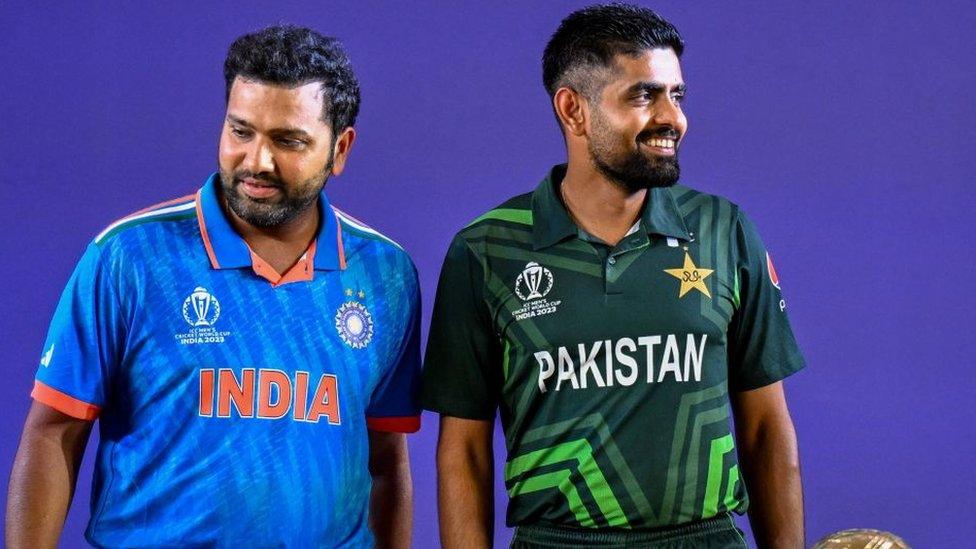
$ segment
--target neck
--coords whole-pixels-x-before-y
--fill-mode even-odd
[[[588,156],[571,155],[566,175],[560,187],[562,198],[569,213],[573,220],[588,233],[611,245],[615,245],[624,238],[629,230],[640,216],[647,196],[647,189],[642,189],[632,193],[609,179],[597,170]]]
[[[274,227],[257,227],[240,218],[222,201],[224,211],[236,232],[240,234],[251,250],[269,264],[280,274],[286,272],[305,252],[317,233],[320,220],[318,199],[313,204],[294,218]]]

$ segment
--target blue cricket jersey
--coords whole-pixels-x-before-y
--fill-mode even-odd
[[[420,298],[415,266],[397,244],[331,206],[324,192],[320,197],[321,224],[316,239],[294,267],[281,276],[254,254],[231,226],[218,201],[219,176],[213,174],[197,194],[149,208],[110,225],[87,248],[61,297],[45,343],[32,397],[78,419],[100,419],[100,437],[86,539],[98,546],[122,547],[221,545],[229,546],[366,547],[374,543],[367,521],[370,487],[367,429],[412,432],[420,427],[418,403]]]

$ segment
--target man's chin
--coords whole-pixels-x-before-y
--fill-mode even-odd
[[[628,171],[600,170],[606,177],[620,186],[632,193],[647,189],[671,187],[677,183],[681,174],[676,165],[674,168],[665,170],[657,169],[649,171]]]

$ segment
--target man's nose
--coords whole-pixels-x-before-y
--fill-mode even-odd
[[[664,96],[655,102],[653,115],[651,120],[653,124],[661,126],[670,126],[677,129],[680,125],[679,122],[682,116],[679,105],[672,98]]]
[[[244,163],[244,168],[254,174],[263,173],[274,173],[275,169],[274,158],[273,153],[268,143],[263,139],[255,139],[247,151]]]

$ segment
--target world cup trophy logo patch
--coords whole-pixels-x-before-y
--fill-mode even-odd
[[[362,304],[356,301],[347,301],[340,306],[335,316],[335,326],[342,341],[354,349],[363,349],[369,344],[373,336],[374,330],[372,317],[367,308]]]
[[[213,325],[217,320],[220,314],[220,305],[215,296],[202,287],[197,287],[184,301],[182,308],[183,317],[190,326],[195,327],[208,327]]]
[[[515,290],[517,295],[521,300],[525,301],[542,298],[546,296],[552,288],[554,282],[552,272],[548,269],[534,262],[529,262],[516,279]]]

